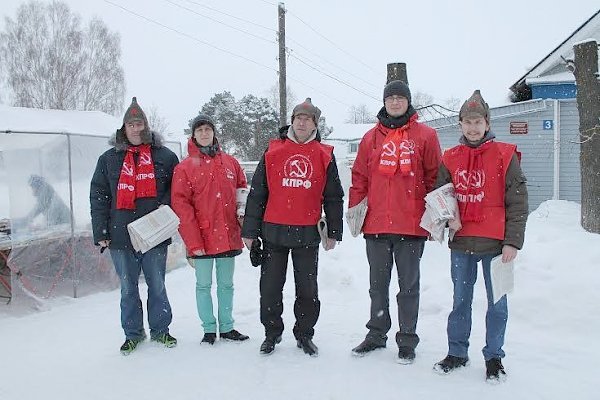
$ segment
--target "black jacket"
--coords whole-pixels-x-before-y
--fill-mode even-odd
[[[263,154],[252,179],[251,188],[247,200],[241,237],[255,239],[259,237],[268,242],[285,247],[319,246],[320,237],[316,226],[300,226],[284,225],[264,222],[263,218],[269,194],[269,190],[266,176],[265,159]],[[323,194],[323,207],[328,227],[328,237],[341,241],[343,229],[343,198],[344,194],[334,155],[327,169],[327,178]],[[288,140],[283,134],[281,140]],[[287,131],[287,126],[279,132]],[[321,138],[317,135],[316,141]]]
[[[156,209],[163,204],[170,205],[171,191],[171,182],[174,168],[179,161],[175,153],[162,145],[162,138],[156,133],[152,132],[151,152],[154,165],[157,190],[157,197],[136,199],[136,206],[135,210],[116,210],[116,192],[127,145],[121,141],[118,130],[116,138],[111,139],[111,144],[116,145],[100,156],[90,185],[90,197],[92,224],[94,243],[104,240],[111,240],[109,248],[120,249],[133,249],[127,229],[128,224]],[[170,244],[170,239],[158,245],[163,246]]]

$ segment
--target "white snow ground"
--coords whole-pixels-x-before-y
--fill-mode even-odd
[[[319,283],[322,311],[316,330],[315,342],[321,350],[318,358],[308,357],[296,348],[291,331],[293,323],[293,283],[289,273],[285,291],[285,338],[270,357],[259,356],[258,348],[263,338],[258,309],[258,270],[250,266],[247,253],[237,258],[235,305],[236,328],[252,338],[241,344],[218,342],[212,347],[200,344],[202,332],[195,308],[193,269],[178,269],[167,275],[167,285],[174,312],[171,333],[179,339],[179,346],[170,350],[148,341],[129,357],[120,356],[118,349],[124,338],[119,323],[119,290],[78,299],[55,299],[48,311],[17,317],[0,314],[0,356],[3,366],[0,376],[0,400],[42,399],[259,399],[263,400],[322,399],[432,399],[436,398],[485,399],[599,399],[600,395],[596,383],[600,330],[600,235],[585,232],[579,225],[579,204],[561,201],[548,201],[529,216],[525,248],[519,255],[516,271],[516,290],[509,298],[509,321],[505,345],[508,379],[504,384],[493,386],[485,383],[483,358],[485,298],[481,273],[476,287],[469,366],[448,376],[439,376],[432,371],[432,365],[446,355],[446,320],[451,304],[452,292],[449,274],[449,252],[445,244],[428,243],[422,260],[421,307],[418,331],[421,339],[415,364],[406,366],[395,363],[397,350],[393,338],[397,325],[394,320],[387,348],[362,358],[351,357],[350,350],[363,339],[369,309],[368,272],[363,239],[346,235],[343,243],[333,251],[321,254]],[[392,305],[398,285],[393,281],[391,288]]]

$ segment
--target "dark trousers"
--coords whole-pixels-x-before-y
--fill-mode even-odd
[[[391,327],[391,320],[389,310],[389,289],[392,269],[395,261],[397,268],[399,291],[396,297],[398,312],[399,330],[396,334],[396,341],[399,346],[406,346],[414,349],[420,340],[416,333],[419,305],[420,260],[423,252],[425,240],[420,238],[405,238],[394,235],[387,235],[383,238],[366,238],[366,245],[367,258],[370,266],[370,287],[369,292],[371,300],[370,319],[366,325],[369,330],[367,337],[377,343],[385,343],[387,339],[387,333]]]
[[[282,317],[283,309],[283,289],[286,279],[288,256],[291,250],[296,296],[294,306],[294,312],[296,320],[293,330],[294,335],[297,339],[301,337],[307,337],[312,338],[314,334],[314,327],[318,319],[320,311],[320,302],[318,296],[317,274],[318,256],[319,246],[291,248],[278,246],[265,241],[265,257],[261,268],[260,287],[260,312],[261,322],[265,328],[265,335],[273,337],[281,335],[284,329]]]

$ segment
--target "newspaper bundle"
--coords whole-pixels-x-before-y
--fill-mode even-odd
[[[453,219],[458,215],[458,205],[455,196],[453,183],[449,183],[427,194],[425,198],[425,211],[420,222],[420,226],[432,234],[433,239],[441,243],[444,239],[445,228],[448,220]],[[450,230],[450,239],[452,239],[455,232]]]
[[[177,232],[180,220],[171,208],[167,205],[163,205],[157,209],[127,225],[128,230],[132,244],[135,250],[144,253],[166,240],[174,236]]]

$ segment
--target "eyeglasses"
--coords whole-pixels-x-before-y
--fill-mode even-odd
[[[393,95],[386,98],[385,97],[385,101],[390,103],[407,101],[409,100],[406,97],[397,95]]]

